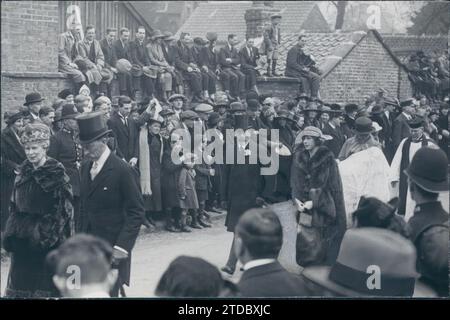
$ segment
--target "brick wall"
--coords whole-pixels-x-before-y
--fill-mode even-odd
[[[57,44],[58,24],[58,1],[2,1],[1,4],[1,45],[2,71],[21,72],[57,72],[58,66]]]
[[[353,50],[322,80],[320,93],[323,101],[331,101],[341,103],[362,103],[365,95],[373,94],[375,90],[381,87],[387,90],[390,96],[397,97],[401,99],[406,98],[411,95],[411,85],[407,79],[407,75],[405,71],[398,66],[388,52],[376,38],[373,34],[368,34]]]

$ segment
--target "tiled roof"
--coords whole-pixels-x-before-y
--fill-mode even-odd
[[[324,77],[334,69],[341,60],[345,58],[348,54],[368,33],[363,31],[355,31],[357,32],[345,33],[305,33],[305,43],[304,52],[313,56],[318,66],[321,70],[323,72],[322,77]],[[277,67],[278,74],[284,74],[287,55],[288,51],[297,43],[298,33],[282,35],[282,39],[279,52],[279,57]],[[390,54],[396,63],[402,65],[401,61],[397,58],[386,44],[380,34],[376,31],[370,30],[380,42]]]
[[[215,2],[201,3],[198,6],[177,33],[177,37],[182,32],[190,32],[193,37],[204,37],[207,32],[217,32],[219,41],[226,40],[227,35],[233,33],[237,35],[239,39],[245,39],[246,30],[245,11],[253,6],[251,1],[233,3],[228,1],[213,1]],[[311,11],[317,4],[312,1],[274,1],[273,9],[279,9],[283,17],[282,24],[282,32],[291,33],[299,31]]]
[[[383,34],[382,36],[385,42],[397,56],[401,57],[405,56],[409,56],[410,54],[420,50],[424,51],[426,53],[430,53],[434,50],[444,50],[448,48],[448,37],[445,35],[422,35],[422,36],[402,34]]]

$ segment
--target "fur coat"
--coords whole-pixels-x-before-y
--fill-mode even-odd
[[[20,168],[20,172],[15,181],[10,216],[7,223],[3,243],[5,250],[12,252],[19,250],[24,246],[32,250],[45,251],[57,246],[70,236],[73,230],[72,225],[73,208],[71,203],[72,199],[72,191],[69,179],[62,164],[52,158],[47,158],[45,164],[35,170],[29,161],[25,161]]]
[[[309,154],[302,146],[295,151],[291,170],[291,178],[292,198],[297,199],[303,202],[313,200],[312,221],[312,227],[325,228],[326,240],[329,244],[328,262],[335,259],[339,250],[340,242],[346,229],[346,217],[342,184],[337,164],[333,154],[326,146],[320,146],[314,155],[311,158]]]

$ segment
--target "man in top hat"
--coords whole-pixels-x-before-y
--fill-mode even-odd
[[[132,108],[132,102],[130,98],[126,96],[121,96],[118,101],[119,109],[117,113],[113,113],[107,123],[109,128],[112,130],[117,141],[117,149],[118,155],[122,157],[127,162],[132,166],[137,165],[138,155],[138,127],[135,121],[129,116]]]
[[[73,104],[66,104],[62,107],[60,121],[61,129],[52,136],[51,135],[49,149],[47,155],[57,160],[63,164],[70,179],[70,182],[74,198],[73,202],[74,212],[75,231],[80,233],[83,229],[83,223],[80,211],[80,173],[81,163],[83,159],[83,151],[78,138],[79,130],[75,118],[79,113]]]
[[[86,114],[82,114],[76,118],[79,128],[79,140],[83,147],[86,161],[81,168],[81,198],[83,214],[86,218],[86,232],[105,240],[114,247],[113,256],[113,263],[119,272],[119,278],[110,296],[118,296],[119,288],[124,284],[129,285],[130,276],[131,254],[142,223],[144,219],[144,207],[142,195],[132,168],[113,153],[107,146],[107,137],[111,132],[106,126],[99,111]]]
[[[42,105],[42,101],[46,99],[41,97],[40,93],[36,92],[32,92],[32,93],[27,94],[25,98],[25,102],[23,105],[28,108],[29,113],[29,117],[30,123],[39,122],[43,122],[40,120],[39,113]]]
[[[76,86],[75,92],[78,92],[79,88],[85,83],[86,79],[85,75],[80,71],[78,65],[74,62],[77,57],[76,51],[76,43],[81,41],[82,26],[73,19],[73,23],[69,26],[69,30],[59,35],[58,40],[58,69],[59,71],[68,75],[68,77],[74,81]]]
[[[276,76],[280,76],[276,72],[276,66],[278,58],[278,48],[281,42],[281,36],[280,23],[282,18],[281,14],[277,13],[272,15],[271,16],[271,25],[265,30],[263,35],[264,37],[265,53],[267,57],[268,66],[267,67],[267,77]]]
[[[400,105],[402,112],[395,119],[393,123],[392,130],[392,134],[393,146],[396,150],[403,139],[408,137],[412,134],[410,132],[410,128],[408,125],[408,121],[412,120],[415,110],[414,99],[407,99],[409,100],[401,101]]]
[[[435,293],[428,287],[417,281],[418,275],[416,271],[417,254],[413,244],[398,233],[380,228],[367,228],[354,228],[347,230],[342,241],[338,257],[333,266],[313,266],[305,268],[302,272],[302,276],[313,291],[312,295],[316,296],[357,297],[436,297]]]
[[[177,43],[176,47],[177,51],[175,63],[176,68],[181,72],[184,78],[188,83],[193,93],[193,101],[199,102],[203,102],[202,95],[202,76],[200,70],[195,63],[192,47],[193,43],[193,39],[189,33],[184,33],[184,32],[180,34],[180,39]]]
[[[209,61],[210,53],[208,53],[209,47],[209,41],[205,40],[200,37],[196,37],[193,41],[194,41],[194,45],[192,49],[194,59],[195,63],[200,70],[202,75],[202,81],[203,97],[205,102],[212,104],[212,99],[216,91],[216,81],[217,77],[215,73],[215,69],[212,65],[214,64],[213,61]],[[211,69],[207,66],[210,65]]]
[[[342,124],[342,129],[347,139],[353,136],[354,136],[355,122],[359,107],[355,104],[346,104],[344,108],[345,113],[344,116],[344,121]]]
[[[314,64],[310,56],[305,54],[303,50],[305,43],[304,36],[303,34],[299,36],[297,44],[289,50],[287,55],[285,75],[288,77],[292,77],[297,78],[302,82],[303,91],[307,92],[309,91],[312,99],[317,97],[320,86],[320,76],[317,72],[316,68],[313,68]]]
[[[427,146],[433,148],[438,148],[434,141],[426,137],[424,133],[424,119],[418,116],[407,122],[410,132],[410,137],[405,138],[400,142],[393,159],[391,165],[390,179],[393,193],[392,197],[399,197],[398,214],[403,216],[407,222],[412,217],[415,205],[414,201],[411,197],[411,193],[408,189],[408,183],[406,174],[404,172],[408,167],[416,152],[421,148]]]
[[[245,82],[246,78],[245,74],[240,71],[241,61],[241,57],[235,46],[240,42],[235,34],[229,34],[227,43],[224,47],[220,49],[218,56],[219,66],[220,64],[221,70],[220,77],[227,95],[230,100],[236,100],[239,96],[245,92]]]
[[[125,67],[123,70],[118,65],[126,65],[131,66],[131,62],[130,46],[129,41],[130,33],[129,29],[125,28],[121,28],[119,32],[119,39],[113,42],[114,51],[117,61],[115,66],[118,71],[117,76],[118,78],[120,95],[124,95],[131,96],[131,75],[130,73],[131,67],[128,71]]]
[[[412,198],[416,204],[413,215],[408,223],[411,233],[411,239],[415,245],[418,253],[417,269],[422,276],[422,280],[433,288],[441,297],[448,297],[449,290],[448,261],[449,217],[448,212],[443,208],[448,208],[448,159],[445,153],[442,150],[425,147],[417,151],[405,173],[408,176],[409,186]],[[447,192],[446,200],[444,206],[438,199],[439,193]]]
[[[328,112],[329,116],[329,120],[324,126],[322,130],[323,134],[331,136],[334,139],[325,141],[324,144],[334,153],[336,160],[338,157],[341,149],[346,140],[346,139],[341,127],[341,123],[343,122],[343,118],[341,106],[338,104],[331,104],[330,109]]]
[[[306,285],[304,280],[299,276],[288,272],[277,260],[283,241],[283,233],[281,224],[276,214],[270,209],[265,208],[263,209],[251,209],[246,211],[240,218],[236,227],[234,245],[236,255],[243,265],[244,271],[238,284],[238,287],[243,297],[299,297],[311,295],[311,292]]]
[[[259,73],[256,69],[257,67],[257,60],[260,59],[258,49],[254,47],[254,38],[248,38],[244,47],[240,50],[241,62],[241,70],[246,76],[247,82],[245,87],[249,90],[253,90],[259,95],[258,89],[256,85],[256,78]],[[275,60],[274,64],[277,62]]]

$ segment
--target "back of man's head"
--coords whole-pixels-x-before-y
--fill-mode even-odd
[[[236,227],[236,236],[240,238],[243,246],[252,259],[277,258],[281,248],[282,244],[283,235],[281,223],[275,213],[270,209],[262,208],[261,208],[247,210],[241,217]]]
[[[106,280],[111,269],[113,249],[106,241],[96,237],[84,234],[77,234],[65,242],[57,249],[49,253],[47,257],[47,262],[53,269],[55,276],[66,281],[70,277],[79,276],[79,278],[74,280],[74,284],[78,283],[82,286],[90,285],[103,284]]]

